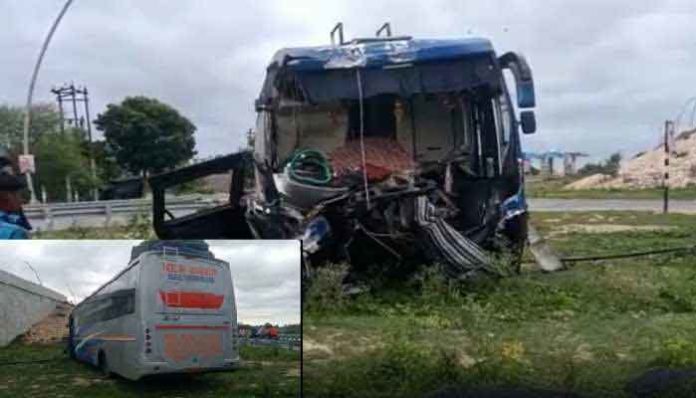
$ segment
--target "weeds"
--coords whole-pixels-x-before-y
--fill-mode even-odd
[[[244,361],[259,360],[290,361],[300,361],[300,353],[283,347],[269,346],[254,346],[242,345],[240,348],[240,356]]]
[[[348,265],[344,264],[329,264],[315,270],[314,277],[306,294],[305,308],[309,311],[316,313],[336,313],[341,311],[345,308],[347,301],[346,295],[344,294],[343,283],[348,271]]]
[[[655,361],[655,364],[670,367],[682,368],[696,366],[696,342],[694,342],[692,338],[688,339],[679,336],[666,339],[662,344],[659,354]]]
[[[474,283],[454,283],[441,276],[436,267],[425,268],[410,280],[386,285],[355,297],[339,297],[340,313],[325,309],[320,313],[312,305],[305,313],[304,336],[336,353],[329,359],[305,362],[305,396],[419,396],[451,386],[465,388],[517,386],[583,394],[587,396],[627,397],[626,384],[655,365],[682,368],[696,367],[696,343],[691,342],[696,331],[696,276],[691,255],[664,256],[579,264],[568,270],[550,274],[528,271],[507,278],[478,280]],[[696,216],[666,215],[632,212],[585,213],[533,215],[539,228],[546,233],[565,223],[587,224],[612,223],[627,225],[666,225],[673,228],[665,231],[557,234],[549,242],[565,254],[581,255],[599,252],[635,251],[688,243],[696,236]]]
[[[131,381],[118,377],[106,379],[93,367],[69,359],[63,352],[64,345],[26,345],[19,343],[14,343],[6,347],[0,348],[0,362],[23,361],[48,358],[60,358],[55,361],[20,365],[3,366],[0,371],[0,397],[102,397],[106,398],[119,397],[143,397],[147,398],[182,397],[210,398],[225,396],[259,397],[298,396],[299,386],[299,353],[279,352],[277,355],[265,349],[272,347],[241,347],[242,360],[246,361],[250,358],[260,360],[253,363],[244,362],[240,368],[232,372],[226,372],[190,375],[175,375],[159,377],[145,378],[138,381]]]
[[[149,213],[141,212],[133,215],[126,225],[113,225],[102,228],[83,227],[76,224],[65,230],[53,231],[42,231],[35,233],[33,237],[37,239],[152,239],[156,238]]]

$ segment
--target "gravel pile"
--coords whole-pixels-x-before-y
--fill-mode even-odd
[[[595,174],[584,178],[567,185],[563,189],[575,190],[584,189],[631,188],[635,189],[661,187],[663,180],[663,175],[665,171],[664,162],[665,157],[664,149],[661,145],[653,149],[639,154],[633,158],[622,163],[619,173],[616,177],[600,174]],[[681,188],[696,184],[696,128],[682,133],[676,138],[670,159],[670,165],[669,169],[670,177],[669,183],[670,187]]]

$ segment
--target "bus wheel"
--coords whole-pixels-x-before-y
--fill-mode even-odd
[[[109,368],[109,365],[106,356],[104,352],[100,352],[98,358],[98,362],[99,368],[103,376],[108,377],[106,378],[111,377],[112,374]]]

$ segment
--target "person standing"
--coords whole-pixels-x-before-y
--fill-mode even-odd
[[[32,228],[25,215],[22,207],[23,201],[22,192],[26,187],[26,183],[23,177],[16,175],[13,169],[11,159],[9,153],[4,148],[0,148],[0,239],[29,239],[29,232]]]

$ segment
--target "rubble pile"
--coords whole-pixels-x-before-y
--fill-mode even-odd
[[[54,311],[36,324],[22,336],[21,341],[26,344],[47,344],[59,342],[68,337],[68,318],[73,306],[67,303],[63,303],[58,305]]]
[[[663,146],[659,146],[648,151],[640,153],[631,159],[623,162],[617,177],[601,174],[596,174],[583,178],[563,187],[569,190],[590,189],[631,188],[633,189],[652,188],[662,186],[665,169],[664,163],[665,155]],[[696,184],[696,129],[680,133],[674,142],[674,147],[671,152],[669,171],[670,177],[669,183],[670,187],[681,188]]]

